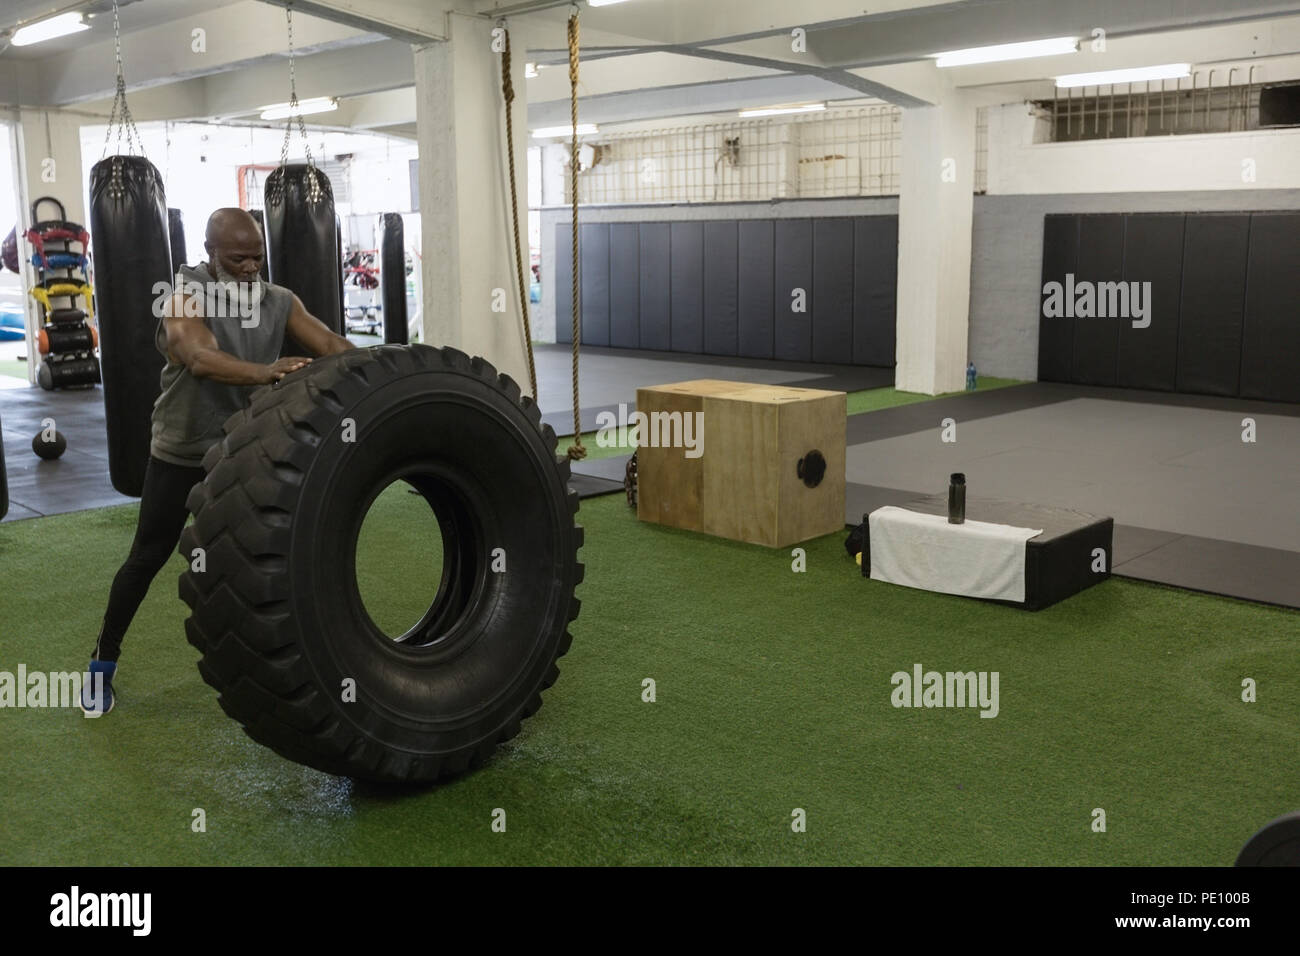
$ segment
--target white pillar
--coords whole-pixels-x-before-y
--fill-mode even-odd
[[[970,287],[975,143],[975,108],[969,99],[952,90],[940,106],[904,109],[902,136],[902,178],[899,201],[896,388],[933,395],[964,388]]]
[[[515,268],[499,55],[492,50],[492,20],[452,16],[450,40],[414,49],[414,67],[417,102],[423,293],[421,342],[437,346],[451,346],[485,358],[530,393]],[[527,114],[525,69],[526,41],[522,29],[511,27],[515,159],[522,249],[527,282]],[[504,293],[505,312],[493,312],[493,304]]]
[[[31,200],[41,196],[50,196],[63,203],[68,220],[88,225],[85,206],[80,132],[85,118],[54,110],[23,109],[19,116],[23,154],[20,158],[29,194],[23,205],[29,205]],[[44,207],[40,213],[44,218],[55,218],[51,207]]]
[[[89,229],[84,196],[87,188],[83,183],[82,154],[80,136],[83,118],[57,110],[24,109],[19,111],[16,118],[19,182],[19,233],[32,226],[30,205],[36,198],[49,196],[63,203],[66,220],[79,223]],[[37,334],[44,323],[44,309],[30,296],[25,300],[29,382],[34,383],[41,358],[36,345]],[[28,261],[34,250],[20,234],[18,244],[23,285],[29,289],[36,280],[36,272]],[[56,218],[57,210],[50,204],[42,204],[37,213],[44,220]]]

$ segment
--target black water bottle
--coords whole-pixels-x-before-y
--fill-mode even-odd
[[[948,503],[948,522],[952,524],[959,524],[964,523],[965,517],[966,488],[964,473],[952,473],[950,480]]]

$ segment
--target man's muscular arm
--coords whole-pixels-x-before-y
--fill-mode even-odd
[[[309,362],[307,358],[286,358],[269,365],[244,361],[220,349],[216,339],[201,317],[186,313],[186,295],[177,292],[170,301],[164,313],[167,348],[170,357],[186,366],[195,378],[206,378],[224,384],[247,386],[268,384]]]
[[[330,355],[358,348],[347,339],[333,332],[325,324],[308,312],[299,298],[295,294],[287,323],[287,334],[309,351],[318,356]]]

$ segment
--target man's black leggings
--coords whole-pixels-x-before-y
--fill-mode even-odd
[[[114,579],[101,632],[93,656],[100,661],[117,661],[124,635],[156,575],[176,551],[188,514],[185,502],[192,487],[205,478],[203,467],[184,467],[168,463],[151,456],[147,466],[140,505],[137,529],[129,555]]]

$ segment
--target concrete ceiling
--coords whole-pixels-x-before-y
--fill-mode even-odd
[[[59,13],[71,11],[84,13],[90,30],[24,47],[10,47],[4,56],[27,60],[40,59],[54,54],[73,52],[89,44],[113,38],[111,0],[75,4],[72,0],[5,0],[0,6],[0,34]],[[124,29],[128,32],[203,14],[229,4],[229,0],[119,0],[119,18]],[[0,38],[0,49],[5,49],[5,41]]]
[[[1053,75],[1175,61],[1222,65],[1221,81],[1230,65],[1256,63],[1256,80],[1300,79],[1300,0],[879,0],[865,13],[863,0],[632,0],[612,6],[582,9],[582,118],[607,125],[781,102],[872,98],[905,106],[938,101],[950,86],[969,87],[995,103],[1051,95]],[[530,126],[557,125],[568,121],[565,26],[570,4],[554,0],[294,0],[299,96],[338,95],[344,104],[328,121],[405,134],[415,121],[411,43],[439,42],[457,16],[507,17],[514,38],[543,69],[527,86]],[[125,70],[136,119],[247,118],[259,105],[288,99],[283,0],[128,0],[121,8]],[[91,32],[0,54],[0,100],[105,112],[113,80],[111,18],[100,14]],[[1087,42],[1072,56],[938,70],[928,56],[943,50],[1065,35],[1089,38],[1097,27],[1106,31],[1107,51],[1094,53]],[[90,11],[106,4],[66,0],[4,0],[0,28],[69,7]],[[190,50],[191,30],[204,27],[209,48],[201,57]],[[792,30],[806,30],[806,51],[792,50]]]

